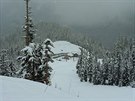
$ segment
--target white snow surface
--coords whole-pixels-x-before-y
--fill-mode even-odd
[[[79,54],[80,53],[80,49],[78,48],[81,47],[76,45],[69,43],[71,42],[63,41],[57,41],[53,43],[54,47],[53,49],[52,47],[52,51],[56,54],[61,53],[78,53]]]
[[[15,78],[0,76],[0,101],[135,101],[135,89],[130,87],[125,87],[107,86],[97,85],[93,85],[87,82],[80,82],[79,78],[76,73],[76,65],[78,58],[72,58],[69,60],[65,60],[63,59],[62,58],[60,62],[59,59],[54,60],[54,63],[50,63],[51,67],[52,65],[53,70],[51,78],[52,84],[51,86],[47,86],[41,83],[31,81],[17,78]],[[61,53],[61,50],[63,50],[62,52],[74,53],[75,52],[80,53],[79,46],[74,45],[68,42],[60,41],[54,43],[55,48],[52,50],[56,53]]]
[[[99,59],[96,61],[100,63],[101,66],[103,63],[103,59]]]
[[[32,47],[28,46],[27,46],[20,51],[24,52],[27,51],[29,55],[32,55],[33,49]]]

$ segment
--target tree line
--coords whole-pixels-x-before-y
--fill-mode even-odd
[[[92,83],[95,85],[107,85],[124,86],[133,86],[133,85],[135,82],[135,39],[130,39],[126,38],[122,37],[124,38],[120,38],[116,43],[112,51],[106,51],[102,59],[102,61],[98,61],[99,59],[99,57],[93,54],[93,51],[89,51],[88,49],[81,48],[81,54],[78,61],[76,68],[77,68],[77,73],[80,79],[80,81],[83,81]]]

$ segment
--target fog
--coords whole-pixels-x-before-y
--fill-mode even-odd
[[[134,13],[135,0],[48,0],[50,1],[42,0],[37,0],[39,1],[33,0],[36,4],[37,2],[38,9],[42,11],[41,8],[44,8],[44,6],[51,5],[49,9],[52,9],[55,16],[59,16],[60,23],[61,22],[62,22],[66,24],[71,24],[88,25],[92,25],[92,26],[96,24],[104,23],[104,22],[112,20],[116,18],[126,20],[124,19],[128,19],[128,17],[132,17]]]
[[[104,38],[109,38],[109,36],[112,36],[112,40],[115,39],[119,35],[135,36],[135,26],[134,28],[135,21],[135,0],[31,0],[31,3],[34,21],[37,22],[43,22],[41,21],[49,22],[53,22],[57,23],[71,27],[74,31],[83,32],[90,35],[90,37],[93,37],[100,40],[104,43]],[[9,25],[8,22],[11,23],[22,24],[24,20],[23,15],[24,17],[24,8],[25,10],[24,0],[0,0],[0,5],[1,11],[0,9],[1,14],[0,16],[1,20],[0,22],[3,22],[1,26],[1,28],[5,26]],[[109,42],[109,41],[110,40],[106,41]],[[9,28],[11,27],[10,25]]]

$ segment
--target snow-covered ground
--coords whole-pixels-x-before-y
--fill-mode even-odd
[[[85,101],[87,98],[87,101],[135,101],[134,96],[135,98],[135,89],[128,87],[117,87],[109,86],[93,85],[89,83],[80,83],[80,81],[76,73],[76,69],[75,66],[77,61],[69,60],[67,62],[64,60],[60,61],[55,61],[55,62],[52,66],[54,69],[55,74],[54,75],[52,79],[52,84],[56,89],[60,89],[61,91],[66,93],[74,97],[76,97],[80,99],[86,99],[80,101]]]
[[[59,53],[80,53],[80,51],[79,46],[69,43],[71,42],[61,41],[56,41],[58,42],[54,42],[54,48],[52,48],[52,50],[53,52],[58,54]]]
[[[57,99],[72,99],[72,97],[67,94],[62,92],[58,89],[56,89],[53,87],[49,87],[45,85],[40,83],[27,80],[14,78],[6,77],[4,77],[0,76],[0,101],[60,101]]]
[[[134,89],[130,87],[120,87],[106,86],[96,85],[96,86],[89,83],[81,83],[76,73],[76,69],[75,67],[78,59],[76,57],[75,59],[71,58],[70,60],[59,59],[55,59],[54,63],[49,64],[51,65],[53,69],[52,76],[52,86],[47,86],[43,84],[40,83],[27,80],[0,76],[0,101],[135,101],[135,89]],[[64,52],[73,53],[80,53],[79,46],[74,45],[68,42],[60,41],[54,43],[55,48],[52,50],[56,53],[66,53]]]

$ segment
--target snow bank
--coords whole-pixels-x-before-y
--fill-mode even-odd
[[[0,76],[0,101],[58,101],[55,99],[71,99],[72,97],[66,94],[59,90],[52,87],[48,86],[45,85],[40,83],[27,80],[15,78]]]

